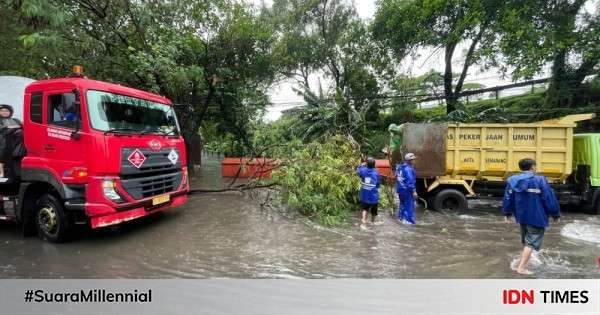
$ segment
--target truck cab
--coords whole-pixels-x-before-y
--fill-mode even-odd
[[[26,154],[20,161],[16,161],[18,169],[0,189],[3,201],[0,211],[0,219],[17,221],[29,232],[37,231],[43,238],[52,242],[65,241],[75,224],[89,224],[93,229],[120,223],[184,204],[187,200],[188,184],[185,146],[171,101],[162,96],[119,85],[88,79],[79,74],[73,77],[36,81],[24,88],[23,103],[12,106],[23,106],[23,134]]]
[[[573,164],[574,174],[569,178],[569,182],[577,191],[580,198],[574,202],[579,206],[596,214],[600,214],[600,133],[586,133],[584,134],[574,134],[573,139]]]

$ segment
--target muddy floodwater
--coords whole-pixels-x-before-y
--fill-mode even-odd
[[[463,213],[442,213],[422,210],[417,213],[418,226],[407,226],[396,223],[386,211],[382,211],[377,223],[371,230],[362,230],[354,223],[348,227],[329,229],[280,211],[261,208],[257,199],[239,193],[194,195],[186,206],[113,228],[82,232],[76,240],[65,244],[49,244],[34,237],[22,238],[15,224],[0,223],[0,278],[328,278],[520,278],[513,270],[521,249],[518,225],[504,223],[497,202],[476,202],[476,209]],[[597,261],[600,254],[600,217],[576,213],[564,213],[562,221],[547,230],[542,250],[533,257],[531,269],[538,278],[600,278],[600,268]],[[216,188],[223,186],[218,160],[209,158],[203,166],[202,176],[194,181],[195,187]]]

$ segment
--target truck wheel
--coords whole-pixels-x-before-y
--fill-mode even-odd
[[[63,207],[58,198],[51,194],[43,194],[38,200],[36,204],[35,217],[35,221],[38,232],[41,238],[50,242],[59,243],[66,241],[71,225]]]
[[[468,202],[464,194],[458,190],[452,189],[446,189],[441,191],[432,197],[432,205],[435,210],[439,211],[448,209],[449,210],[457,210],[459,211],[468,209]]]

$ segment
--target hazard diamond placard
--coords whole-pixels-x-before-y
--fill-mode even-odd
[[[139,168],[142,166],[146,159],[145,155],[140,151],[137,149],[136,149],[129,155],[128,160],[129,162],[137,168]]]

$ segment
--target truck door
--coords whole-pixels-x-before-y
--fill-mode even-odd
[[[46,126],[45,141],[43,145],[44,156],[47,162],[47,165],[61,177],[66,176],[75,168],[85,168],[87,163],[85,142],[87,136],[83,131],[82,121],[81,117],[80,104],[76,102],[76,98],[73,90],[58,90],[45,93]],[[72,133],[77,130],[78,137],[72,137]]]

